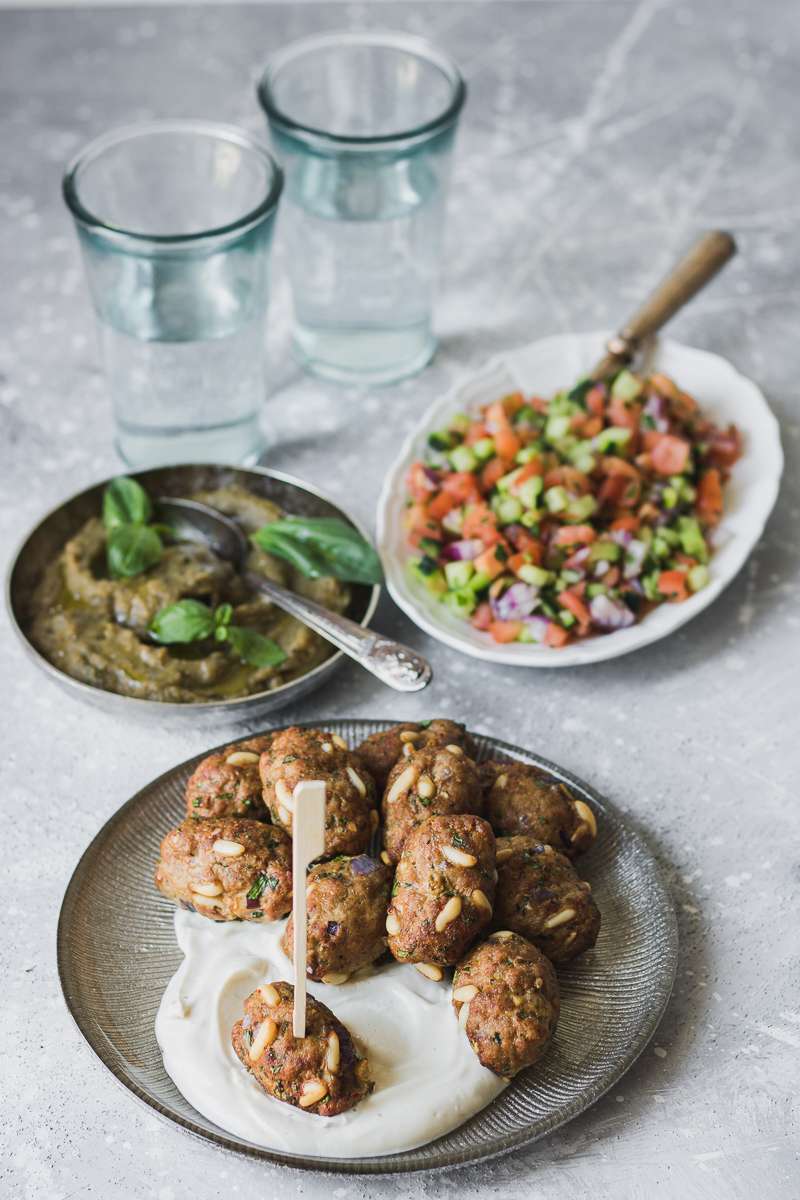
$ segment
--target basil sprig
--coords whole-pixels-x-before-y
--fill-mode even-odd
[[[231,624],[233,612],[231,604],[223,604],[214,609],[198,600],[184,599],[163,608],[156,613],[149,626],[149,631],[155,640],[162,644],[187,644],[212,638],[227,645],[245,664],[257,667],[274,667],[284,662],[287,656],[280,646],[273,640],[251,629]]]
[[[252,536],[254,542],[262,549],[288,562],[308,578],[331,576],[344,581],[368,584],[375,584],[383,581],[380,561],[374,549],[354,528],[338,518],[318,518],[286,517],[264,526]]]
[[[113,479],[107,486],[103,494],[102,515],[107,532],[106,547],[107,564],[110,575],[114,578],[129,578],[140,574],[160,561],[163,551],[163,545],[158,528],[149,523],[152,516],[152,504],[146,492],[135,480],[124,476]]]

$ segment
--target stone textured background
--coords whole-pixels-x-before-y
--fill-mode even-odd
[[[4,914],[0,968],[5,993],[0,1045],[3,1081],[1,1193],[13,1200],[185,1200],[304,1198],[311,1200],[554,1197],[787,1198],[797,1196],[797,1087],[800,1039],[798,904],[798,538],[797,233],[800,187],[797,69],[800,17],[792,0],[642,0],[546,3],[321,4],[0,12],[0,534],[7,553],[46,508],[117,467],[110,444],[110,418],[76,246],[58,191],[62,164],[89,138],[117,123],[155,115],[208,115],[260,129],[252,81],[270,49],[319,28],[385,26],[428,34],[457,56],[471,85],[453,183],[447,263],[438,313],[441,351],[426,374],[397,388],[369,393],[339,390],[303,376],[286,355],[290,313],[278,246],[270,330],[274,387],[265,414],[275,442],[268,461],[320,484],[369,523],[383,474],[405,429],[443,389],[495,351],[553,331],[611,326],[700,230],[718,224],[736,232],[740,258],[670,329],[676,337],[724,354],[762,385],[782,422],[788,469],[777,509],[749,566],[714,606],[669,640],[626,659],[580,670],[524,674],[478,665],[427,641],[384,599],[377,624],[429,653],[437,678],[424,697],[396,698],[347,665],[332,687],[286,717],[455,715],[481,730],[538,748],[607,791],[643,828],[670,878],[682,929],[677,989],[655,1041],[619,1086],[583,1117],[522,1154],[448,1175],[361,1182],[280,1171],[224,1155],[171,1129],[117,1088],[74,1030],[59,994],[53,950],[59,902],[76,859],[104,819],[145,780],[228,733],[131,728],[67,699],[44,682],[4,629],[0,655],[3,707]]]

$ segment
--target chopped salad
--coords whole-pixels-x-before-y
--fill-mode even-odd
[[[723,512],[723,487],[741,451],[741,436],[735,425],[722,430],[703,415],[694,399],[663,374],[640,376],[625,368],[607,383],[584,381],[548,400],[514,393],[481,408],[476,417],[456,413],[445,428],[430,435],[424,460],[412,463],[407,476],[406,531],[415,553],[409,570],[452,611],[500,643],[543,643],[556,649],[585,636],[608,633],[632,625],[657,604],[682,602],[708,584],[712,533]]]

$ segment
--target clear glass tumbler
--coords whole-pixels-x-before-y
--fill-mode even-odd
[[[287,173],[280,228],[285,242],[293,296],[295,350],[301,361],[316,373],[346,382],[386,383],[418,371],[428,362],[436,346],[431,327],[431,308],[441,246],[445,197],[453,141],[466,90],[458,69],[449,58],[423,39],[401,34],[334,34],[301,39],[271,57],[257,91],[268,120],[275,153]]]
[[[128,465],[137,467],[179,461],[252,461],[264,447],[258,417],[266,395],[265,319],[268,297],[268,255],[283,175],[264,147],[235,128],[193,120],[171,120],[121,128],[92,142],[69,166],[63,182],[64,198],[75,220],[100,329],[105,365],[114,409],[117,450]]]

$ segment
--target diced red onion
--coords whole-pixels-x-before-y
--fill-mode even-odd
[[[456,507],[449,512],[443,517],[441,522],[442,526],[446,531],[457,535],[461,533],[464,521],[464,515],[463,511],[460,507]]]
[[[524,622],[527,629],[536,642],[544,642],[546,637],[548,628],[551,623],[547,618],[537,615],[525,617]]]
[[[505,621],[521,620],[532,613],[537,601],[537,589],[519,580],[499,596],[490,600],[493,613],[498,620]]]
[[[504,533],[515,549],[520,550],[519,542],[520,538],[529,536],[528,531],[520,524],[514,523],[504,528]]]
[[[362,876],[372,874],[378,869],[379,865],[376,860],[365,854],[361,854],[351,860],[350,867],[352,874],[356,876]]]
[[[643,411],[648,416],[652,419],[655,431],[660,432],[668,432],[670,427],[669,420],[669,411],[668,402],[666,398],[655,392],[651,392]]]
[[[246,907],[248,910],[253,909],[257,909],[261,907],[261,903],[260,899],[248,897],[246,899]]]
[[[618,545],[627,548],[633,539],[632,531],[621,529],[607,531],[609,533],[602,535]]]
[[[648,547],[646,543],[638,539],[632,539],[627,547],[625,554],[625,561],[623,571],[624,578],[628,580],[636,578],[641,572],[648,552]]]
[[[590,554],[590,547],[583,546],[572,554],[565,561],[563,565],[565,569],[574,570],[582,570],[588,559]]]
[[[433,483],[434,485],[438,486],[440,482],[440,473],[432,467],[423,464],[423,473],[429,482]]]
[[[604,630],[615,630],[625,628],[635,623],[635,616],[623,602],[604,595],[599,595],[592,598],[589,606],[593,623],[597,627]]]
[[[594,567],[593,574],[595,578],[602,578],[609,570],[611,564],[606,560],[599,560]]]
[[[476,558],[483,550],[483,542],[479,539],[465,539],[447,544],[443,549],[442,553],[442,557],[449,561],[470,561]]]

